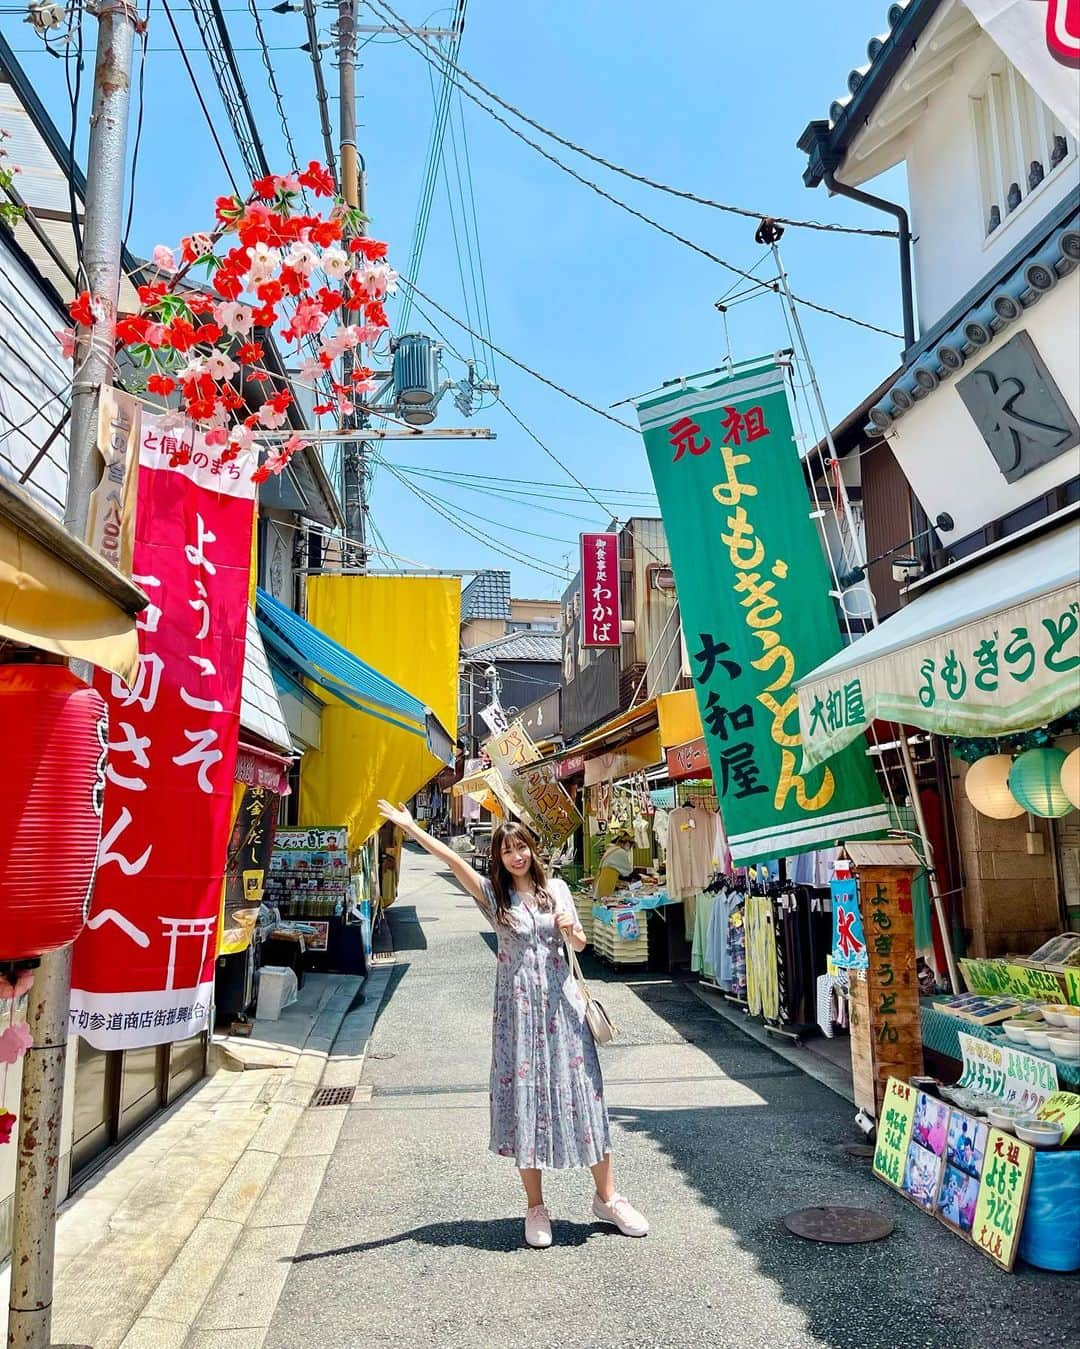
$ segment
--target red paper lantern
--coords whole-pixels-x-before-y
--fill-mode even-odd
[[[101,826],[107,747],[107,708],[103,697],[61,665],[0,665],[0,723],[4,761],[0,785],[0,961],[31,958],[72,943],[85,923],[94,879]]]

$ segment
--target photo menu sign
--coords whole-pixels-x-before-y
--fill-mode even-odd
[[[984,1253],[1006,1271],[1013,1268],[1027,1201],[1035,1151],[1031,1146],[896,1078],[888,1079],[873,1162],[874,1174]]]

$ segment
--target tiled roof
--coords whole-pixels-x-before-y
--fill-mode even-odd
[[[479,619],[497,619],[508,620],[511,615],[510,603],[511,599],[510,572],[492,569],[480,572],[463,590],[461,596],[461,622]]]
[[[1045,225],[1009,259],[1007,275],[987,278],[978,293],[965,296],[905,358],[904,370],[885,395],[870,408],[867,434],[880,436],[917,403],[933,392],[941,382],[958,373],[970,358],[975,357],[1058,283],[1059,279],[1080,266],[1080,214],[1075,211],[1080,199],[1078,188],[1062,206],[1072,215],[1044,234]]]
[[[869,40],[867,47],[867,61],[848,72],[846,93],[831,103],[827,124],[812,122],[803,133],[798,145],[811,157],[803,179],[809,187],[818,186],[824,172],[836,167],[843,158],[849,142],[864,126],[873,109],[884,94],[900,66],[914,48],[920,35],[941,4],[941,0],[897,0],[887,8],[887,30]]]
[[[509,662],[529,662],[562,663],[562,635],[557,633],[519,632],[507,634],[490,642],[462,651],[462,659],[470,663],[504,661]]]

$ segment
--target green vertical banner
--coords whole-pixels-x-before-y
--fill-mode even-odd
[[[794,435],[783,369],[772,357],[675,384],[637,402],[638,414],[669,543],[683,625],[713,774],[734,861],[742,864],[795,854],[888,830],[889,818],[861,738],[815,770],[804,772],[795,682],[842,647],[827,568]]]

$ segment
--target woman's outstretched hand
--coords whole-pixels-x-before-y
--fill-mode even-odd
[[[414,823],[411,814],[403,804],[395,808],[388,800],[382,799],[377,802],[377,808],[384,819],[393,824],[399,829],[406,830]]]

